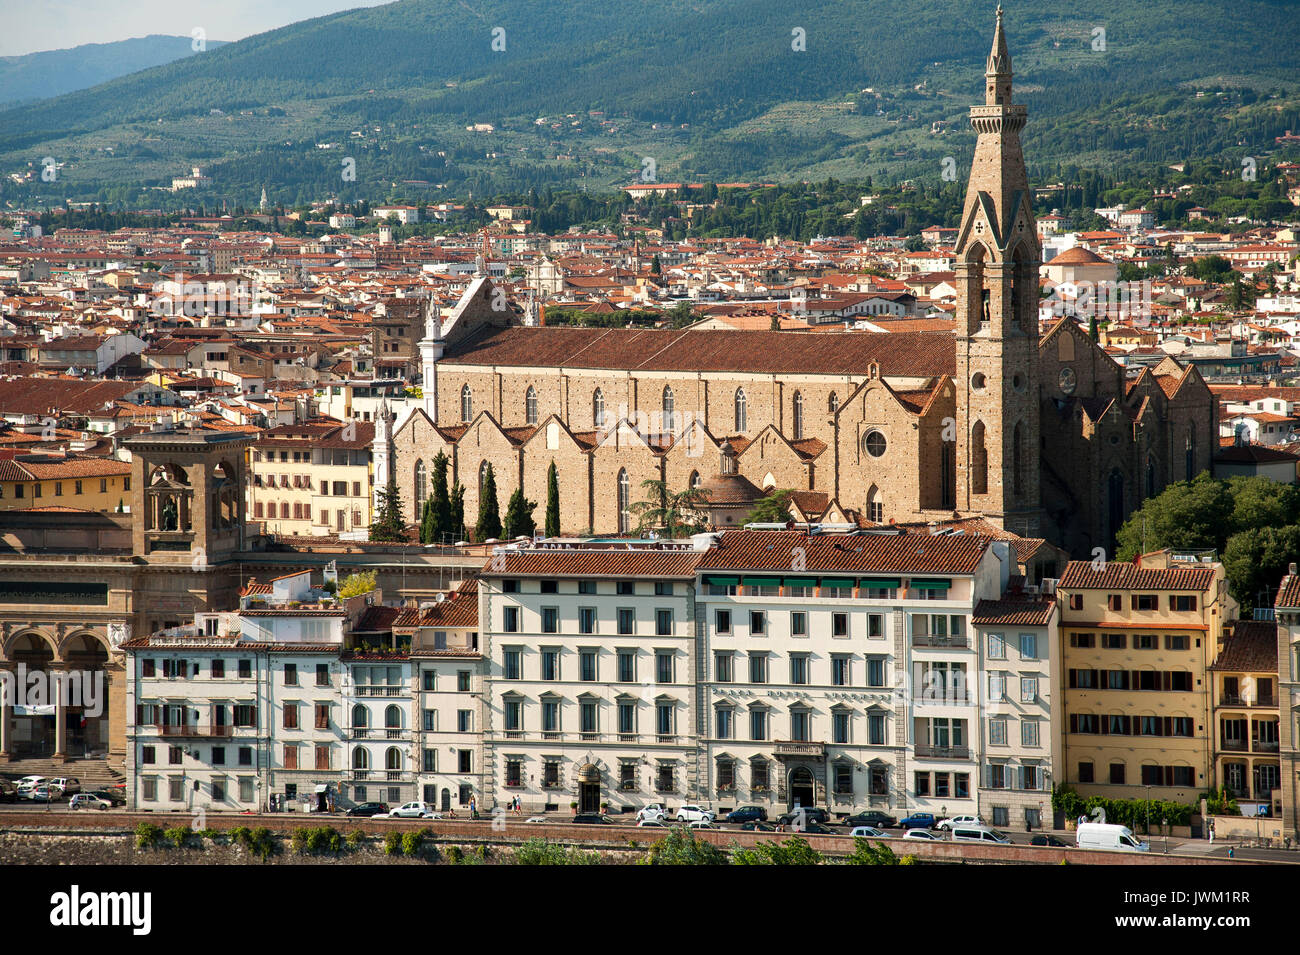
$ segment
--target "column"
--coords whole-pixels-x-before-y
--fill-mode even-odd
[[[64,762],[68,761],[67,748],[67,743],[64,677],[67,673],[64,664],[50,664],[49,673],[57,678],[53,680],[55,687],[55,707],[56,735],[54,760],[58,762]]]
[[[0,763],[7,762],[11,759],[9,751],[9,728],[12,717],[12,697],[7,693],[0,707]],[[5,667],[2,672],[8,673],[12,677],[16,676],[11,668]]]

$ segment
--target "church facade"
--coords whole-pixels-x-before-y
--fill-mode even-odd
[[[376,427],[376,486],[395,473],[409,519],[417,522],[433,459],[441,450],[450,460],[449,476],[466,486],[466,521],[474,522],[483,473],[492,465],[502,507],[517,486],[543,510],[550,464],[558,466],[562,534],[634,532],[631,505],[647,496],[641,482],[660,479],[673,489],[704,485],[731,467],[756,490],[793,488],[835,515],[853,514],[865,522],[941,521],[976,515],[1021,536],[1046,538],[1078,556],[1109,546],[1121,523],[1143,499],[1209,468],[1217,440],[1217,403],[1197,371],[1169,359],[1132,379],[1069,317],[1041,334],[1037,317],[1041,253],[1020,140],[1027,109],[1012,102],[1012,70],[1000,14],[986,71],[985,102],[970,109],[977,142],[956,249],[958,295],[955,332],[892,333],[660,330],[521,326],[487,276],[478,276],[446,322],[430,313],[420,345],[424,407]]]

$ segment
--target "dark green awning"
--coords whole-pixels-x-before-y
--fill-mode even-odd
[[[860,583],[861,588],[880,589],[898,589],[901,585],[900,579],[896,578],[863,578]]]
[[[816,587],[816,578],[809,578],[787,577],[783,579],[785,585],[791,587]]]
[[[821,586],[825,588],[852,588],[855,583],[854,578],[824,578],[821,578]]]
[[[951,580],[945,579],[932,579],[928,580],[914,579],[911,582],[911,588],[919,590],[946,590],[951,588]]]
[[[759,586],[780,586],[781,578],[777,577],[761,577],[747,576],[742,578],[742,582],[746,587]]]
[[[711,586],[737,586],[740,582],[740,578],[734,577],[706,576],[705,581],[706,585]]]

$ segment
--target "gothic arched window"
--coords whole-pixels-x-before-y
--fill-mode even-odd
[[[618,521],[620,533],[629,533],[631,529],[630,494],[630,479],[626,469],[621,469],[618,474],[617,481]]]
[[[747,430],[747,398],[743,388],[738,388],[735,393],[734,404],[735,429],[737,433],[742,433]]]
[[[422,458],[415,463],[414,472],[414,502],[417,508],[421,507],[427,496],[427,470]]]
[[[986,428],[981,421],[977,421],[972,430],[970,460],[970,489],[972,494],[986,494],[988,490],[988,457],[985,439]]]
[[[663,430],[668,431],[672,431],[675,426],[675,399],[674,394],[670,386],[666,386],[663,391],[662,398],[662,420]]]
[[[803,398],[801,392],[796,391],[793,397],[792,428],[792,440],[800,440],[803,438]]]
[[[593,411],[593,421],[594,427],[599,428],[604,427],[606,418],[605,401],[602,389],[598,388],[594,392],[592,401]]]
[[[472,420],[473,410],[472,392],[468,384],[462,386],[461,395],[461,421],[467,423]]]
[[[526,394],[525,403],[525,411],[526,423],[529,425],[536,425],[538,420],[538,404],[537,393],[534,387],[530,385]]]

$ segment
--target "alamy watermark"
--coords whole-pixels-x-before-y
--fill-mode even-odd
[[[81,708],[85,717],[96,717],[104,714],[104,674],[102,670],[28,670],[26,663],[19,663],[15,670],[0,671],[0,704],[14,707],[16,715],[33,715],[30,710],[49,708],[59,704]]]

